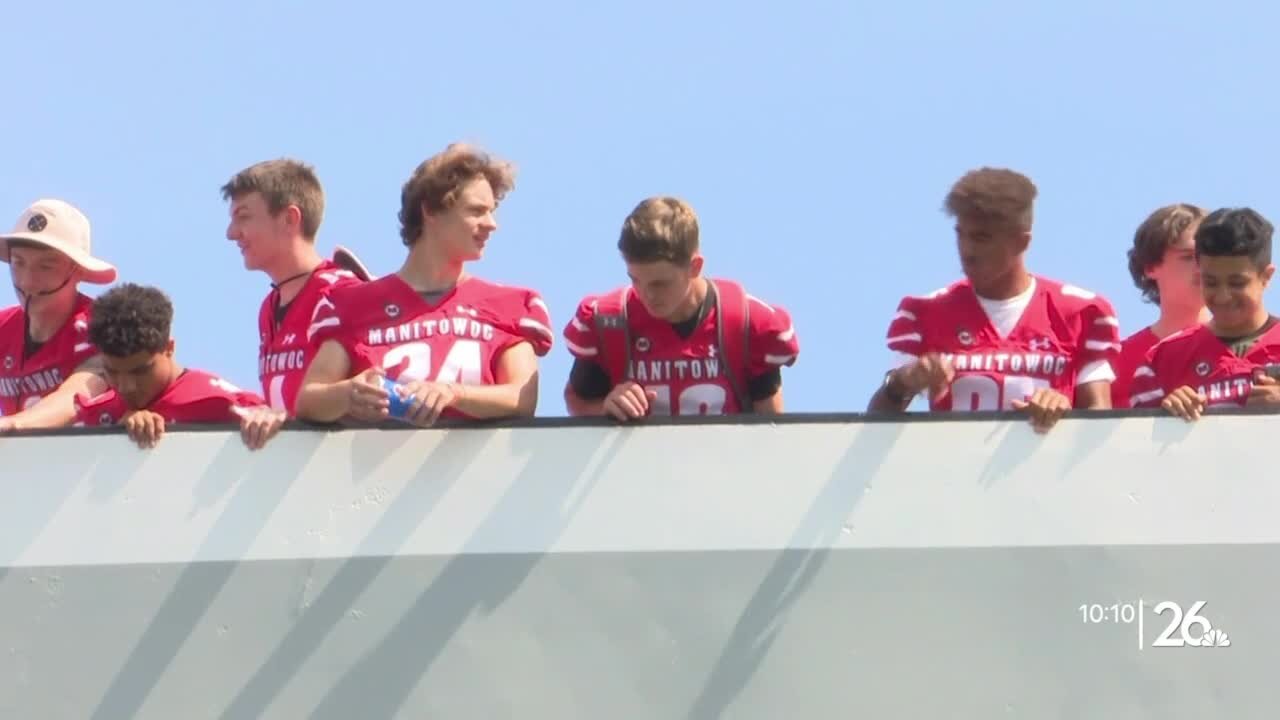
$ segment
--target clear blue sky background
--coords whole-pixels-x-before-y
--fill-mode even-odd
[[[982,163],[1010,166],[1030,174],[1041,190],[1031,269],[1105,293],[1117,306],[1126,335],[1153,319],[1127,277],[1124,254],[1136,226],[1153,207],[1174,201],[1252,206],[1280,220],[1280,107],[1275,90],[1277,5],[1221,2],[862,2],[601,2],[379,3],[228,0],[220,3],[11,3],[5,8],[0,219],[6,226],[36,197],[57,196],[81,206],[92,219],[96,252],[120,266],[123,279],[160,285],[174,297],[179,358],[257,390],[255,309],[269,288],[266,276],[246,272],[225,234],[226,210],[217,189],[235,171],[258,160],[287,155],[314,163],[328,193],[319,245],[326,255],[336,243],[354,248],[377,273],[394,271],[403,257],[395,220],[400,186],[418,162],[454,140],[472,140],[516,162],[521,172],[477,275],[542,290],[561,328],[581,296],[626,282],[614,245],[622,218],[646,195],[668,193],[686,197],[700,213],[708,272],[740,279],[757,295],[791,310],[803,345],[800,360],[785,376],[789,410],[861,410],[890,357],[883,345],[885,327],[901,295],[933,290],[960,275],[949,223],[938,208],[951,181]],[[558,415],[570,357],[561,342],[544,362],[540,415]]]

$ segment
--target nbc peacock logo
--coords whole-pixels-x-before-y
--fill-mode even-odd
[[[1228,647],[1232,644],[1229,636],[1225,631],[1215,628],[1204,634],[1201,639],[1201,647]]]

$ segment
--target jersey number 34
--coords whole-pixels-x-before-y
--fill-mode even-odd
[[[438,367],[433,367],[432,346],[423,342],[411,342],[391,348],[383,357],[382,365],[390,378],[399,382],[424,381],[478,385],[483,382],[482,357],[482,346],[477,340],[456,339]]]

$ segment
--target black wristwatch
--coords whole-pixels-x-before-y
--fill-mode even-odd
[[[896,370],[891,370],[886,374],[883,386],[883,390],[886,397],[890,400],[896,403],[901,404],[908,400],[907,396],[901,382],[897,379]]]

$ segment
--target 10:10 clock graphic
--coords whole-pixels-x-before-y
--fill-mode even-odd
[[[1144,617],[1149,609],[1158,619],[1153,621],[1164,627],[1149,647],[1230,647],[1231,640],[1225,631],[1212,625],[1209,619],[1201,613],[1207,603],[1203,600],[1196,600],[1186,611],[1180,604],[1170,601],[1164,601],[1151,605],[1139,597],[1137,601],[1106,604],[1098,603],[1081,604],[1077,609],[1082,623],[1095,625],[1106,624],[1135,625],[1138,648],[1142,650],[1145,644]]]

